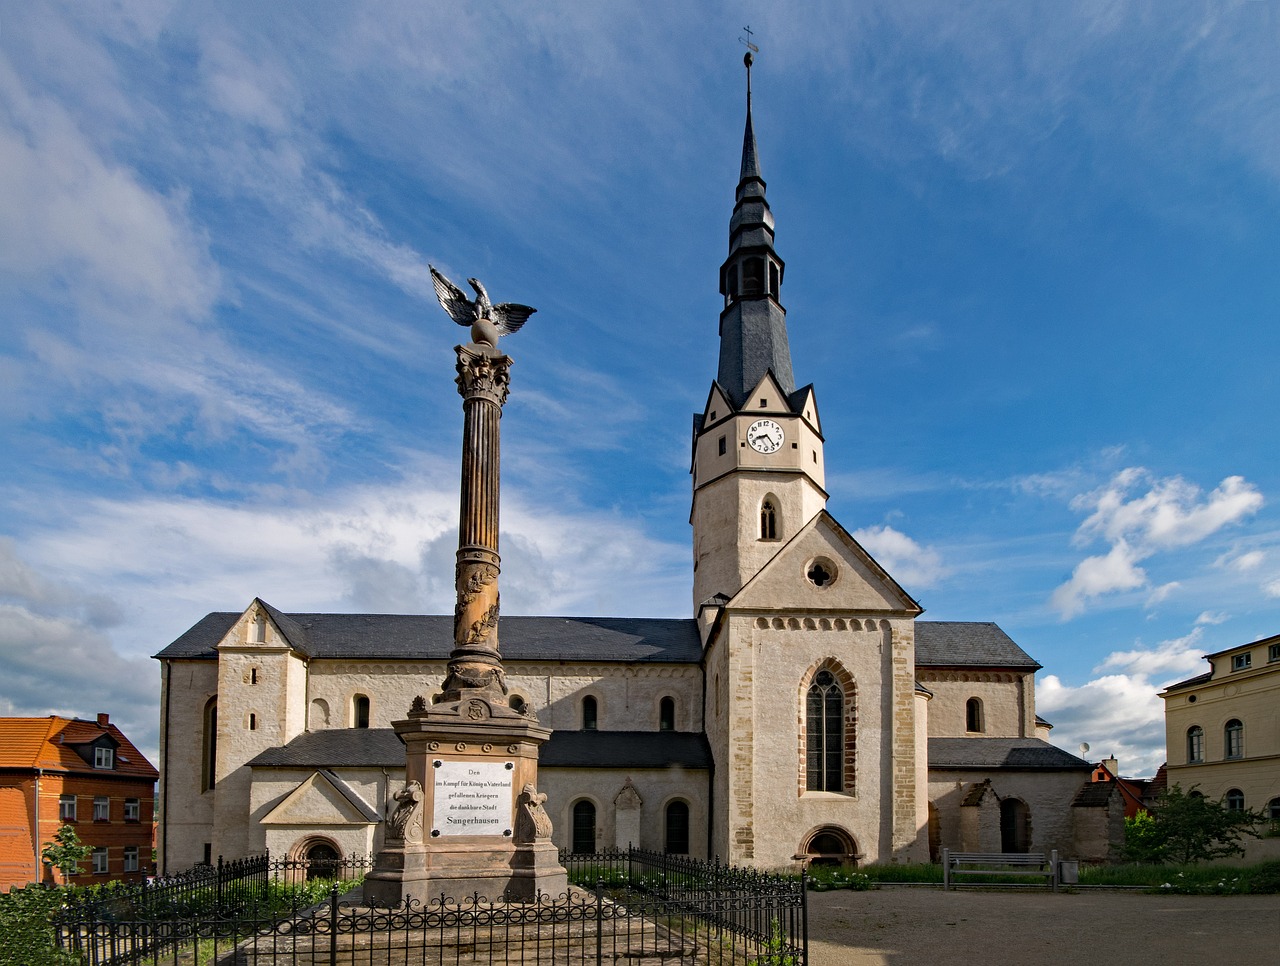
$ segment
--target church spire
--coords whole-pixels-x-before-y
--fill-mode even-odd
[[[747,109],[740,176],[729,234],[729,254],[720,271],[720,290],[726,301],[720,320],[720,353],[717,382],[739,408],[768,370],[789,395],[795,388],[783,307],[779,298],[785,264],[773,248],[774,222],[765,194],[766,185],[761,174],[752,118],[750,71],[754,59],[749,51],[744,58],[747,71]]]

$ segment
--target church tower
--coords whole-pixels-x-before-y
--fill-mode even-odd
[[[720,270],[720,290],[725,302],[719,325],[720,348],[718,373],[703,411],[694,417],[692,473],[693,487],[694,611],[714,595],[732,596],[773,557],[777,550],[825,507],[823,443],[813,386],[795,389],[781,290],[785,265],[774,246],[774,219],[765,195],[752,119],[750,75],[751,53],[747,57],[747,108],[740,176],[729,226],[729,253]]]

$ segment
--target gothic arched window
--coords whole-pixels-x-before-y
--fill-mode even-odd
[[[774,502],[767,498],[761,503],[760,518],[760,540],[777,540],[777,514]]]
[[[843,791],[844,735],[844,695],[831,670],[822,669],[816,674],[806,696],[806,757],[807,789],[813,791]]]
[[[216,781],[217,743],[217,697],[213,696],[206,704],[203,716],[203,726],[201,791],[208,791],[214,789]]]

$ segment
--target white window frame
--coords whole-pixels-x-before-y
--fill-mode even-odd
[[[135,872],[139,871],[139,850],[138,846],[125,846],[123,852],[123,872]]]
[[[126,798],[124,804],[124,813],[123,817],[126,822],[140,822],[140,799],[136,798]]]
[[[59,821],[63,823],[77,822],[77,799],[75,795],[60,795],[59,800]]]
[[[110,801],[108,797],[104,796],[96,796],[93,800],[93,822],[110,822]]]
[[[109,770],[114,769],[115,753],[113,748],[102,746],[96,746],[94,752],[94,768],[97,769]]]
[[[93,849],[91,856],[91,864],[92,873],[96,875],[103,875],[109,873],[109,851],[107,847],[99,847]]]
[[[1232,671],[1237,671],[1250,669],[1251,665],[1251,652],[1246,652],[1232,656]]]
[[[1275,643],[1268,646],[1268,663],[1280,661],[1280,643]]]

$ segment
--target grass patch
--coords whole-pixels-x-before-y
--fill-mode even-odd
[[[1142,887],[1154,892],[1170,892],[1188,894],[1280,894],[1280,861],[1269,861],[1250,866],[1241,867],[1216,865],[1190,866],[1142,864],[1088,866],[1080,869],[1080,883],[1087,885]]]

